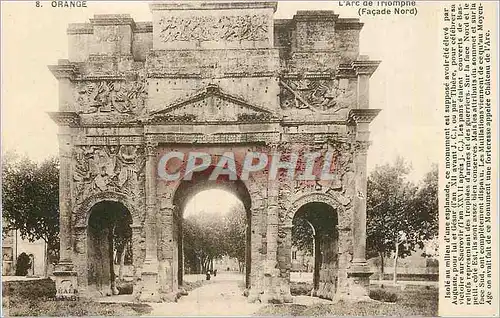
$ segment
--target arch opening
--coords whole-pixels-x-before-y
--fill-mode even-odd
[[[291,275],[290,276],[292,294],[305,293],[323,298],[331,299],[335,293],[337,287],[338,275],[338,214],[336,209],[327,203],[319,202],[311,202],[303,205],[298,209],[293,218],[292,223]]]
[[[216,180],[208,180],[214,166],[204,171],[193,174],[192,179],[181,181],[174,194],[173,202],[177,208],[174,214],[174,238],[177,242],[177,255],[178,263],[177,274],[178,286],[182,286],[184,282],[184,274],[204,272],[208,269],[212,270],[217,269],[219,273],[227,271],[228,267],[232,273],[242,270],[245,274],[245,287],[250,289],[251,257],[251,200],[249,192],[243,181],[239,180],[231,180],[223,175]],[[239,258],[236,264],[238,268],[234,266],[227,266],[230,257],[214,260],[204,266],[200,260],[188,262],[185,252],[191,247],[184,232],[190,230],[186,227],[191,226],[188,219],[193,219],[193,204],[199,210],[200,206],[206,212],[212,210],[218,205],[237,220],[229,220],[229,216],[225,217],[219,213],[220,226],[234,226],[234,231],[242,231],[237,234],[243,236],[233,247],[238,248]],[[230,198],[232,202],[222,204],[221,200],[226,200]],[[211,194],[207,199],[201,200],[207,193]],[[242,224],[235,224],[229,221],[238,221]],[[195,214],[194,219],[200,216]]]
[[[121,288],[120,283],[124,283],[125,272],[130,269],[132,262],[132,230],[130,225],[132,224],[132,217],[130,212],[122,203],[113,201],[101,201],[93,206],[90,211],[87,230],[87,246],[88,268],[87,279],[90,292],[95,292],[103,296],[116,295],[122,293],[132,293],[125,288]]]

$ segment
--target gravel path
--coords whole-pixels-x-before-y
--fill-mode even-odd
[[[247,316],[257,311],[262,305],[258,303],[256,304],[248,303],[247,298],[243,296],[242,283],[242,275],[220,274],[213,278],[211,283],[203,286],[192,291],[186,296],[181,297],[177,303],[152,303],[153,311],[147,316]]]

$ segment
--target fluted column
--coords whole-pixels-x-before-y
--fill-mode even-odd
[[[60,166],[59,177],[59,214],[60,232],[59,236],[60,240],[60,262],[70,262],[72,256],[71,245],[71,186],[70,181],[71,175],[71,141],[70,128],[67,126],[59,126],[59,161]]]
[[[158,263],[157,240],[157,214],[156,183],[156,144],[147,142],[146,147],[145,185],[146,213],[145,223],[146,245],[146,254],[141,274],[142,280],[142,290],[139,297],[140,301],[155,302],[160,302],[158,275]]]
[[[77,273],[75,270],[73,262],[73,242],[71,215],[72,217],[71,182],[72,140],[72,127],[77,127],[79,124],[79,116],[74,112],[72,98],[72,90],[71,81],[76,74],[76,66],[71,65],[68,61],[63,60],[57,65],[49,66],[49,69],[58,80],[59,84],[59,107],[58,112],[50,112],[49,115],[59,126],[59,158],[60,162],[59,183],[59,196],[60,256],[59,261],[53,273],[55,277],[56,291],[56,299],[76,299],[78,287]],[[80,277],[80,281],[87,279],[86,276]]]
[[[369,276],[372,274],[366,261],[366,220],[367,178],[367,152],[369,144],[369,124],[381,110],[369,108],[369,78],[377,68],[380,62],[378,61],[371,61],[365,56],[359,56],[358,60],[353,62],[352,66],[356,73],[357,77],[357,103],[355,108],[350,110],[349,119],[350,123],[355,129],[355,145],[354,150],[355,180],[354,184],[352,217],[353,239],[353,258],[348,274],[350,280],[349,287],[349,296],[355,298],[368,298],[369,282]]]
[[[354,240],[353,263],[362,264],[366,263],[366,211],[367,207],[366,203],[367,187],[367,152],[369,145],[369,141],[358,141],[356,145],[356,151],[354,159],[356,169],[355,178],[355,188],[354,209],[353,228]]]
[[[266,260],[264,274],[265,285],[263,294],[261,300],[263,303],[278,302],[283,302],[282,296],[280,295],[279,284],[279,271],[277,258],[279,214],[279,201],[280,178],[279,178],[279,172],[276,177],[268,181],[267,202],[267,228],[266,235],[267,243]],[[278,153],[278,144],[271,144],[269,151],[272,153]]]

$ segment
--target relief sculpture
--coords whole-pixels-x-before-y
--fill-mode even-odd
[[[75,197],[77,205],[86,198],[94,194],[107,191],[122,193],[129,196],[139,196],[139,177],[143,172],[145,161],[142,148],[138,146],[107,146],[103,147],[89,146],[84,146],[75,148],[74,159],[73,176]]]
[[[182,17],[163,17],[160,21],[160,38],[163,42],[182,41],[217,41],[221,40],[226,41],[260,41],[268,39],[268,24],[266,16],[258,15],[241,15],[239,16],[224,16],[220,17],[206,16],[186,18]]]
[[[282,108],[287,109],[291,108],[306,109],[310,109],[318,111],[331,111],[335,112],[348,107],[353,104],[351,100],[355,97],[355,92],[352,90],[344,88],[340,88],[339,84],[339,80],[322,80],[300,79],[302,80],[288,81],[283,81],[281,87],[281,91],[280,95]]]
[[[82,82],[79,84],[77,101],[82,113],[105,113],[109,112],[128,113],[140,113],[144,108],[147,91],[146,88],[146,83],[143,79],[138,81],[111,81],[89,82]]]

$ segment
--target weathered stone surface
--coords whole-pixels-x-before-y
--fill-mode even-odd
[[[75,291],[90,295],[116,292],[115,277],[106,254],[112,244],[106,232],[92,233],[88,223],[95,205],[104,202],[120,203],[130,214],[134,296],[141,301],[175,301],[182,277],[182,211],[187,200],[198,191],[218,186],[233,192],[242,200],[248,212],[247,257],[247,292],[249,301],[290,302],[291,235],[292,221],[299,209],[308,204],[319,203],[330,207],[336,214],[336,224],[330,230],[336,239],[317,238],[317,249],[325,254],[325,260],[317,272],[315,295],[330,299],[367,293],[368,275],[364,266],[366,202],[366,151],[369,134],[368,125],[379,111],[368,108],[369,78],[379,64],[359,55],[359,32],[362,26],[358,19],[344,19],[330,11],[300,11],[290,20],[272,20],[277,3],[261,2],[212,3],[151,4],[152,22],[136,22],[128,15],[96,15],[87,23],[72,23],[67,30],[70,48],[68,59],[49,67],[60,84],[60,111],[50,115],[60,127],[60,201],[61,261],[56,269],[58,297],[70,299]],[[286,157],[316,150],[324,157],[331,153],[335,167],[332,180],[309,182],[287,179],[284,171],[280,171],[278,180],[268,181],[268,169],[255,174],[248,180],[214,184],[202,178],[190,183],[161,181],[157,174],[157,163],[163,153],[174,150],[187,151],[194,148],[219,156],[229,151],[234,151],[239,170],[247,151],[266,152],[279,151]],[[109,269],[96,276],[92,268],[98,265]],[[94,290],[97,276],[100,283],[98,290]]]

